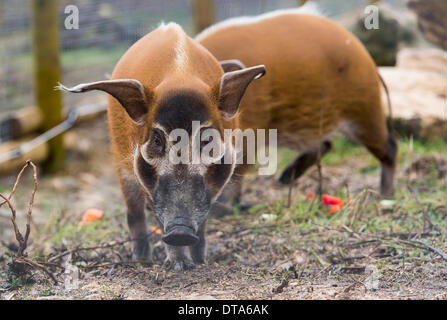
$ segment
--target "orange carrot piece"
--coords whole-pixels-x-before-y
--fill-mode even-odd
[[[323,194],[322,197],[322,203],[325,205],[333,205],[342,204],[342,199],[337,197],[332,196],[325,194]]]
[[[328,213],[330,215],[340,210],[343,206],[343,204],[341,203],[339,204],[331,205],[331,207]]]
[[[85,211],[83,216],[82,219],[81,223],[84,224],[88,222],[94,222],[99,220],[103,217],[104,211],[100,210],[101,209],[90,208]]]
[[[162,233],[161,229],[158,228],[154,226],[149,226],[149,228],[150,232],[155,233],[159,235],[162,235]]]

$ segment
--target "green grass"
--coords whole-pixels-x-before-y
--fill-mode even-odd
[[[332,139],[333,146],[332,150],[325,155],[322,160],[322,164],[328,166],[334,166],[343,165],[347,160],[354,159],[366,160],[367,166],[361,169],[361,173],[367,173],[376,174],[379,164],[378,160],[364,147],[354,143],[341,133]],[[398,166],[407,164],[416,155],[425,155],[434,153],[447,154],[447,141],[442,139],[420,140],[412,140],[408,138],[403,138],[398,141]],[[298,156],[299,152],[283,148],[278,148],[278,170],[282,170]]]
[[[258,214],[261,220],[262,214],[273,214],[277,216],[275,223],[278,231],[291,225],[301,230],[312,228],[318,225],[336,227],[347,225],[355,231],[369,234],[382,233],[412,233],[419,232],[424,224],[423,217],[415,197],[406,187],[406,183],[401,181],[397,185],[393,206],[389,208],[381,205],[380,198],[375,190],[366,190],[362,193],[353,196],[353,205],[345,206],[339,211],[332,215],[328,215],[328,208],[310,200],[304,194],[298,195],[291,208],[285,208],[286,198],[276,200],[268,205],[264,204],[255,207],[250,210],[250,214]],[[416,194],[434,224],[447,228],[447,213],[445,196],[447,188],[439,178],[436,170],[434,167],[428,178],[413,183],[414,188],[421,187]],[[337,135],[333,141],[333,149],[322,159],[322,164],[326,166],[344,166],[349,160],[356,159],[368,164],[360,169],[360,174],[379,174],[380,170],[378,161],[363,147],[353,143],[342,135]],[[416,156],[434,154],[447,154],[447,142],[440,139],[426,140],[399,139],[398,168],[402,168],[408,165]],[[297,156],[298,152],[280,148],[278,158],[278,167],[280,171]],[[346,199],[345,190],[340,190],[332,195]],[[245,215],[238,214],[238,218],[249,222],[250,218]]]
[[[402,161],[407,158],[415,154],[430,154],[432,153],[447,154],[447,141],[439,138],[438,139],[420,140],[412,140],[408,138],[403,138],[399,140],[399,160]]]
[[[127,45],[121,45],[111,48],[83,48],[63,51],[61,58],[63,69],[82,68],[87,65],[98,64],[102,65],[106,64],[110,64],[111,67],[117,62],[127,49]],[[30,71],[32,66],[32,55],[30,52],[21,54],[15,56],[12,62],[25,71]]]
[[[75,219],[61,220],[59,218],[60,212],[53,210],[52,214],[48,217],[46,224],[42,228],[44,234],[51,234],[47,241],[53,244],[59,244],[63,242],[68,243],[81,243],[85,245],[93,244],[108,240],[119,234],[123,231],[120,225],[117,225],[118,218],[122,216],[121,212],[108,212],[104,214],[103,218],[95,222],[89,222],[83,225],[78,221],[72,221]]]
[[[332,150],[325,155],[322,160],[322,165],[337,165],[341,164],[349,158],[354,157],[364,156],[368,153],[366,149],[359,145],[353,143],[347,138],[343,135],[337,135],[332,141],[333,146]]]
[[[124,54],[128,47],[127,45],[121,45],[111,48],[84,48],[73,50],[67,50],[63,52],[62,59],[62,64],[65,68],[76,67],[82,68],[83,65],[94,64],[103,64],[110,63],[111,66],[118,61],[120,57]]]
[[[311,228],[317,225],[340,227],[346,225],[358,232],[374,234],[378,232],[401,233],[410,233],[419,232],[423,224],[423,217],[415,197],[407,188],[401,187],[396,190],[394,205],[390,208],[383,206],[375,191],[371,190],[366,190],[362,193],[356,195],[352,200],[352,204],[344,206],[341,210],[331,215],[328,214],[329,207],[319,205],[318,201],[308,200],[305,195],[300,195],[294,202],[291,208],[285,208],[286,198],[280,199],[266,206],[262,206],[252,209],[250,213],[256,213],[260,216],[265,213],[277,215],[275,222],[278,230],[284,227],[292,225],[301,230]],[[417,195],[433,223],[447,228],[445,195],[447,192],[447,186],[440,185],[435,188]],[[341,191],[337,196],[341,196],[346,204],[348,200]],[[247,221],[251,220],[246,216]]]
[[[82,243],[87,245],[93,243],[97,243],[109,238],[111,234],[112,234],[119,230],[110,227],[111,224],[106,221],[100,221],[93,223],[88,223],[84,225],[80,225],[79,223],[68,223],[64,225],[59,229],[56,232],[48,241],[52,243],[61,243],[62,240]]]

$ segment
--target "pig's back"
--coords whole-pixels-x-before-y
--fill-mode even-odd
[[[380,99],[380,92],[375,64],[359,40],[342,27],[326,18],[303,14],[285,12],[262,19],[255,19],[247,23],[240,19],[233,24],[229,21],[205,31],[196,38],[206,48],[219,60],[238,59],[248,66],[262,64],[266,66],[266,76],[250,85],[241,105],[241,122],[243,127],[268,128],[278,128],[283,137],[300,135],[301,139],[312,140],[316,130],[320,130],[321,112],[317,112],[323,103],[327,109],[323,121],[323,134],[330,131],[339,125],[351,108],[361,108],[368,103],[366,99]],[[289,141],[298,145],[301,141]]]

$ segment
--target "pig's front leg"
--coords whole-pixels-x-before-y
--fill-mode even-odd
[[[190,254],[192,259],[195,264],[201,264],[205,262],[206,248],[205,231],[206,227],[206,223],[205,221],[199,229],[197,234],[199,237],[199,241],[196,245],[188,247],[190,248]]]
[[[127,220],[131,238],[134,239],[133,244],[133,257],[135,260],[149,262],[151,261],[151,253],[148,236],[148,228],[146,222],[145,209],[144,211],[145,203],[144,195],[137,182],[130,179],[121,179],[121,185],[127,207]]]
[[[189,270],[194,268],[194,263],[187,257],[186,252],[186,247],[182,246],[176,246],[166,245],[167,255],[166,259],[164,263],[164,267],[169,270],[172,269],[176,271],[180,271]]]

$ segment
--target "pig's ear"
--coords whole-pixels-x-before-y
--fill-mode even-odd
[[[226,73],[222,76],[220,85],[219,98],[219,108],[225,120],[230,120],[236,115],[241,100],[249,84],[255,79],[262,77],[265,73],[265,69],[264,65],[260,65]]]
[[[219,63],[222,68],[224,72],[228,72],[232,70],[238,70],[245,69],[246,67],[242,62],[236,59],[232,59],[230,60],[225,60],[219,61]]]
[[[108,80],[82,84],[69,88],[59,84],[56,89],[77,93],[90,91],[93,90],[100,90],[108,93],[118,100],[125,109],[131,118],[137,123],[142,121],[148,110],[147,100],[147,96],[143,86],[138,80],[132,79],[118,79],[114,80]]]

